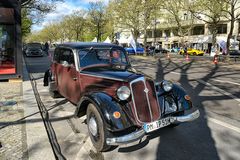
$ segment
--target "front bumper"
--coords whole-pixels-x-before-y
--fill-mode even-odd
[[[130,143],[138,140],[142,138],[146,133],[143,129],[142,127],[141,129],[126,135],[118,137],[108,138],[106,139],[106,143],[109,145],[118,145]],[[171,124],[179,123],[188,122],[192,121],[196,119],[200,116],[200,114],[199,110],[197,110],[187,115],[180,116],[170,117],[170,120]]]

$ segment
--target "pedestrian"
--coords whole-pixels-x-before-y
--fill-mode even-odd
[[[148,56],[150,51],[148,44],[145,48],[146,55]]]
[[[184,55],[185,55],[189,54],[187,52],[187,46],[185,46],[184,49]]]
[[[49,49],[49,45],[47,41],[44,46],[45,46],[45,51],[48,56],[49,54],[48,53]]]

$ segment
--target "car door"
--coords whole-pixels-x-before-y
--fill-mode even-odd
[[[74,65],[76,64],[73,51],[71,49],[63,48],[61,52],[60,61],[61,66],[60,71],[61,69],[61,73],[59,76],[59,87],[60,93],[70,101],[75,104],[78,103],[78,102],[80,98],[80,93],[79,76],[78,72],[76,68],[78,66]]]

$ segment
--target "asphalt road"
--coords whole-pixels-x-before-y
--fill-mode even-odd
[[[43,87],[43,75],[45,71],[49,66],[49,57],[32,57],[26,58],[26,63],[29,65],[28,69],[33,75],[37,82],[38,89],[43,102],[49,110],[50,118],[56,134],[63,154],[68,159],[120,160],[128,159],[135,160],[231,160],[235,160],[240,159],[240,83],[240,65],[223,65],[225,64],[214,65],[208,61],[195,62],[187,61],[183,58],[172,58],[170,61],[164,58],[157,60],[153,58],[139,57],[132,58],[132,63],[135,68],[146,73],[158,81],[165,79],[171,80],[179,84],[184,87],[192,98],[193,104],[201,111],[201,117],[194,122],[182,124],[175,128],[164,128],[145,137],[140,143],[138,142],[116,148],[111,151],[97,154],[91,144],[84,121],[84,118],[80,119],[75,119],[73,115],[76,108],[66,100],[62,98],[58,99],[53,99],[49,96],[47,87]]]

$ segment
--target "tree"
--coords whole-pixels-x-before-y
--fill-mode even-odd
[[[175,30],[174,34],[180,37],[180,46],[183,46],[184,44],[184,37],[188,35],[192,29],[194,24],[194,20],[195,20],[190,11],[194,12],[193,3],[190,2],[192,1],[186,0],[171,0],[167,1],[163,1],[161,4],[161,7],[163,10],[165,14],[165,17],[168,22],[166,23],[172,28],[176,28],[176,32]]]
[[[238,20],[240,16],[240,11],[239,13],[240,5],[239,7],[240,3],[239,0],[223,0],[225,1],[222,1],[226,3],[226,7],[223,8],[223,12],[226,13],[224,17],[229,21],[230,21],[230,29],[228,34],[226,46],[227,50],[227,53],[229,53],[230,43],[230,39],[231,39],[233,35],[234,25],[235,21],[237,21]]]
[[[140,35],[142,32],[144,35],[144,45],[146,45],[147,35],[147,30],[152,24],[152,23],[156,18],[157,12],[158,14],[157,10],[159,10],[159,4],[162,2],[158,0],[134,0],[130,1],[126,0],[113,0],[114,6],[114,16],[116,20],[116,24],[115,24],[117,28],[126,29],[130,29],[131,33],[136,41],[137,41],[137,39]]]
[[[115,24],[117,28],[128,29],[130,29],[131,32],[136,42],[137,42],[137,39],[140,35],[142,29],[143,31],[143,27],[142,27],[140,22],[141,18],[142,7],[141,6],[142,0],[134,0],[130,1],[126,0],[114,0],[115,5],[114,10],[116,12],[114,12],[117,23],[118,24]]]
[[[72,33],[75,41],[81,41],[79,40],[83,41],[84,39],[83,33],[84,35],[84,29],[86,25],[86,19],[83,17],[86,15],[86,11],[84,10],[78,10],[74,11],[71,15],[66,16],[63,21],[65,21],[66,25],[67,32],[69,32],[66,34],[71,35]]]
[[[25,37],[31,32],[32,21],[28,16],[28,11],[26,9],[22,9],[21,12],[22,25],[21,26],[22,32],[22,36]]]
[[[88,11],[89,24],[92,29],[92,30],[96,37],[98,42],[101,41],[104,29],[103,28],[105,27],[106,23],[106,17],[105,8],[106,8],[103,2],[101,1],[97,1],[99,2],[92,2],[88,3],[90,4]]]
[[[159,0],[144,0],[142,3],[142,12],[143,16],[142,20],[143,20],[142,24],[144,36],[144,46],[146,46],[147,42],[147,32],[148,26],[149,28],[152,23],[154,26],[154,38],[155,38],[156,34],[156,30],[155,30],[157,23],[157,18],[160,12],[160,4],[163,2]],[[154,43],[156,43],[155,40],[155,39],[154,39]]]
[[[64,0],[23,0],[21,1],[22,15],[22,26],[23,36],[26,36],[31,30],[31,26],[38,23],[43,19],[44,15],[54,10],[56,2],[61,2]]]
[[[218,33],[217,27],[223,16],[223,8],[225,7],[223,1],[224,0],[210,0],[212,1],[206,0],[196,0],[194,4],[196,4],[190,8],[190,10],[193,15],[200,20],[201,20],[208,24],[210,30],[212,34],[212,44],[215,49],[217,45],[216,41],[217,31]]]

